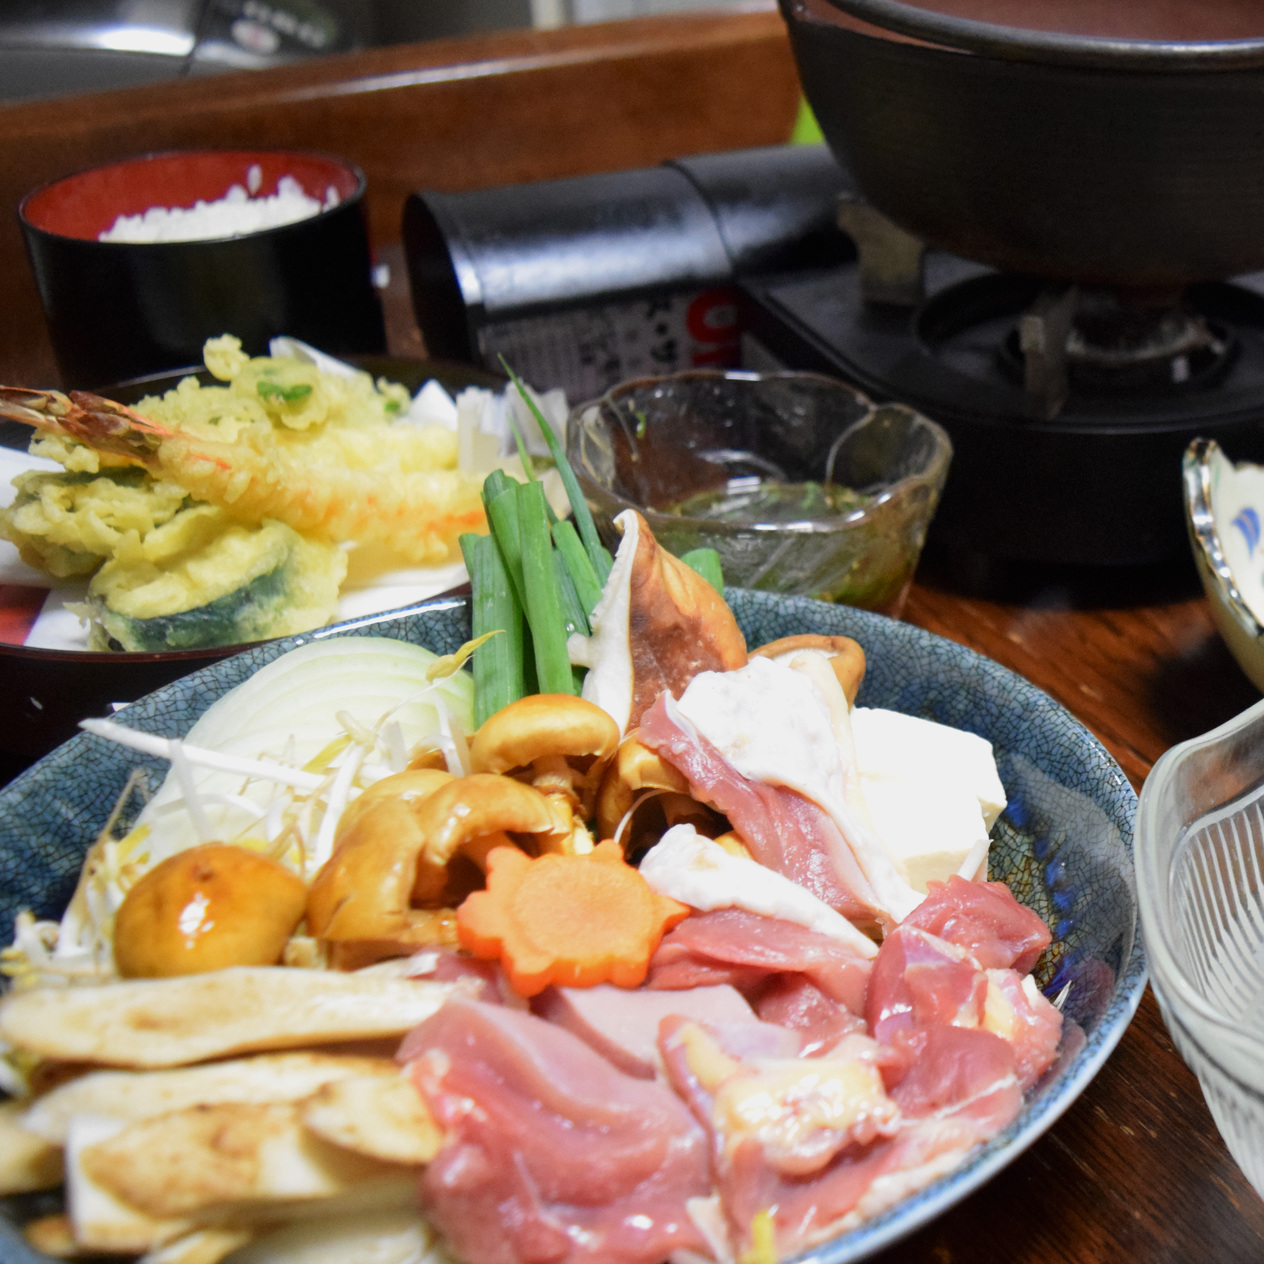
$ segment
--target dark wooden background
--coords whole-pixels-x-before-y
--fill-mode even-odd
[[[23,195],[47,181],[102,162],[145,152],[188,146],[299,147],[325,150],[356,162],[367,174],[370,237],[379,257],[392,265],[393,348],[400,355],[422,350],[412,321],[399,248],[403,202],[417,188],[451,191],[653,165],[678,156],[779,143],[789,136],[798,100],[798,82],[781,20],[769,2],[747,13],[651,19],[540,32],[521,31],[387,48],[260,72],[243,72],[44,102],[0,106],[0,276],[5,277],[0,313],[0,382],[33,386],[53,386],[58,381],[15,211]]]
[[[417,187],[452,190],[648,165],[676,156],[781,142],[788,134],[797,102],[798,83],[780,19],[766,2],[740,14],[664,18],[543,33],[515,33],[389,49],[285,69],[0,109],[0,269],[6,282],[0,310],[0,382],[50,386],[57,379],[15,218],[18,198],[43,181],[111,158],[182,145],[291,145],[324,149],[352,158],[368,173],[370,231],[379,257],[393,266],[386,304],[392,351],[420,355],[398,251],[403,198]],[[1222,1145],[1196,1083],[1167,1036],[1150,992],[1105,1070],[1050,1132],[980,1192],[880,1258],[884,1264],[1167,1264],[1264,1260],[1264,1208]],[[1163,750],[1232,716],[1258,698],[1215,633],[1188,563],[1146,572],[1097,575],[1036,570],[963,579],[941,563],[922,567],[904,616],[912,622],[971,646],[1020,672],[1063,703],[1103,740],[1138,788]]]

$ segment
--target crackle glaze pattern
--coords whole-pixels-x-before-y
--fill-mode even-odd
[[[854,636],[866,648],[869,666],[858,701],[863,705],[892,708],[973,731],[992,741],[1010,804],[995,829],[990,876],[1004,880],[1054,928],[1054,947],[1038,978],[1051,997],[1066,989],[1065,1012],[1074,1022],[1058,1063],[1033,1091],[1022,1115],[958,1169],[887,1212],[803,1257],[815,1264],[842,1264],[862,1258],[910,1232],[979,1186],[1048,1128],[1087,1084],[1123,1034],[1145,986],[1145,967],[1136,921],[1131,852],[1135,797],[1123,773],[1100,744],[1059,705],[1017,675],[950,641],[868,612],[761,592],[731,590],[728,597],[751,646],[799,632]],[[0,922],[4,943],[10,939],[13,912],[24,906],[54,916],[70,896],[83,852],[108,814],[137,756],[97,738],[81,735],[59,748],[0,793]],[[463,599],[443,599],[401,612],[261,646],[199,672],[132,705],[120,716],[128,725],[169,736],[182,735],[214,699],[286,649],[314,638],[336,634],[395,636],[446,654],[468,636],[468,607]],[[0,1219],[0,1258],[13,1264],[47,1264],[24,1244],[10,1223]],[[12,1199],[10,1217],[31,1213],[30,1205]]]

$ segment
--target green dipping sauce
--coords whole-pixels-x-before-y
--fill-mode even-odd
[[[869,504],[873,498],[838,484],[813,482],[793,483],[762,480],[754,476],[730,479],[725,485],[692,495],[660,511],[671,515],[720,522],[785,524],[846,515]]]

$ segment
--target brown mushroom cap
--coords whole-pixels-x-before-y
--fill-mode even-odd
[[[384,958],[400,956],[437,944],[456,944],[455,913],[450,909],[420,909],[411,907],[412,891],[425,839],[406,800],[398,797],[382,797],[369,804],[349,826],[341,830],[333,856],[319,871],[308,893],[306,913],[308,932],[325,943],[333,967],[352,970]]]
[[[859,643],[849,637],[812,634],[801,634],[778,639],[752,651],[750,655],[778,659],[797,651],[808,650],[820,651],[829,655],[831,666],[847,698],[848,706],[853,705],[866,668],[865,652]]]
[[[604,761],[612,755],[619,742],[618,725],[604,710],[583,698],[564,694],[537,694],[519,699],[489,717],[476,732],[470,750],[471,769],[476,773],[508,773],[515,769],[531,767],[536,761],[560,756],[569,760],[594,759]]]
[[[398,932],[408,920],[417,861],[426,840],[409,805],[400,799],[382,798],[366,807],[349,826],[341,830],[334,854],[318,872],[309,890],[306,915],[308,932],[320,939],[380,938]]]
[[[412,896],[415,903],[432,904],[452,894],[450,866],[460,853],[484,869],[486,853],[498,845],[515,845],[509,834],[543,836],[556,827],[548,798],[531,787],[499,774],[474,774],[450,782],[418,805],[415,814],[425,842],[417,864]]]
[[[287,941],[302,917],[307,891],[302,879],[276,861],[240,846],[212,843],[179,852],[156,865],[130,888],[116,915],[114,945],[116,966],[123,977],[163,977],[199,973],[234,966],[274,965],[279,962]]]
[[[398,799],[411,808],[442,785],[455,779],[449,772],[426,768],[428,769],[410,769],[384,778],[374,783],[347,806],[339,820],[335,845],[344,832],[348,830],[357,818],[375,804],[386,799]]]
[[[469,756],[474,773],[501,773],[528,782],[544,794],[566,797],[582,819],[588,819],[603,772],[619,742],[618,724],[598,705],[573,695],[545,694],[528,696],[508,705],[487,719],[474,736]]]
[[[454,882],[448,866],[460,850],[477,865],[496,845],[513,845],[509,833],[542,833],[554,827],[546,798],[533,789],[506,777],[484,774],[457,779],[433,770],[414,770],[383,779],[358,799],[341,822],[333,854],[314,879],[307,898],[308,931],[338,949],[334,962],[362,964],[384,956],[398,955],[441,942],[452,942],[455,926],[450,909],[429,907],[451,898]]]
[[[532,834],[550,831],[554,823],[546,797],[531,787],[503,775],[480,773],[453,780],[419,802],[414,809],[414,817],[425,840],[423,857],[426,864],[443,868],[462,845],[494,833]]]

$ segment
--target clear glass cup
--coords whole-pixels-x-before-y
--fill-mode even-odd
[[[1157,762],[1140,794],[1135,853],[1139,910],[1153,987],[1173,1041],[1200,1081],[1208,1106],[1232,1155],[1258,1192],[1264,1197],[1264,700],[1212,732],[1174,747]]]

